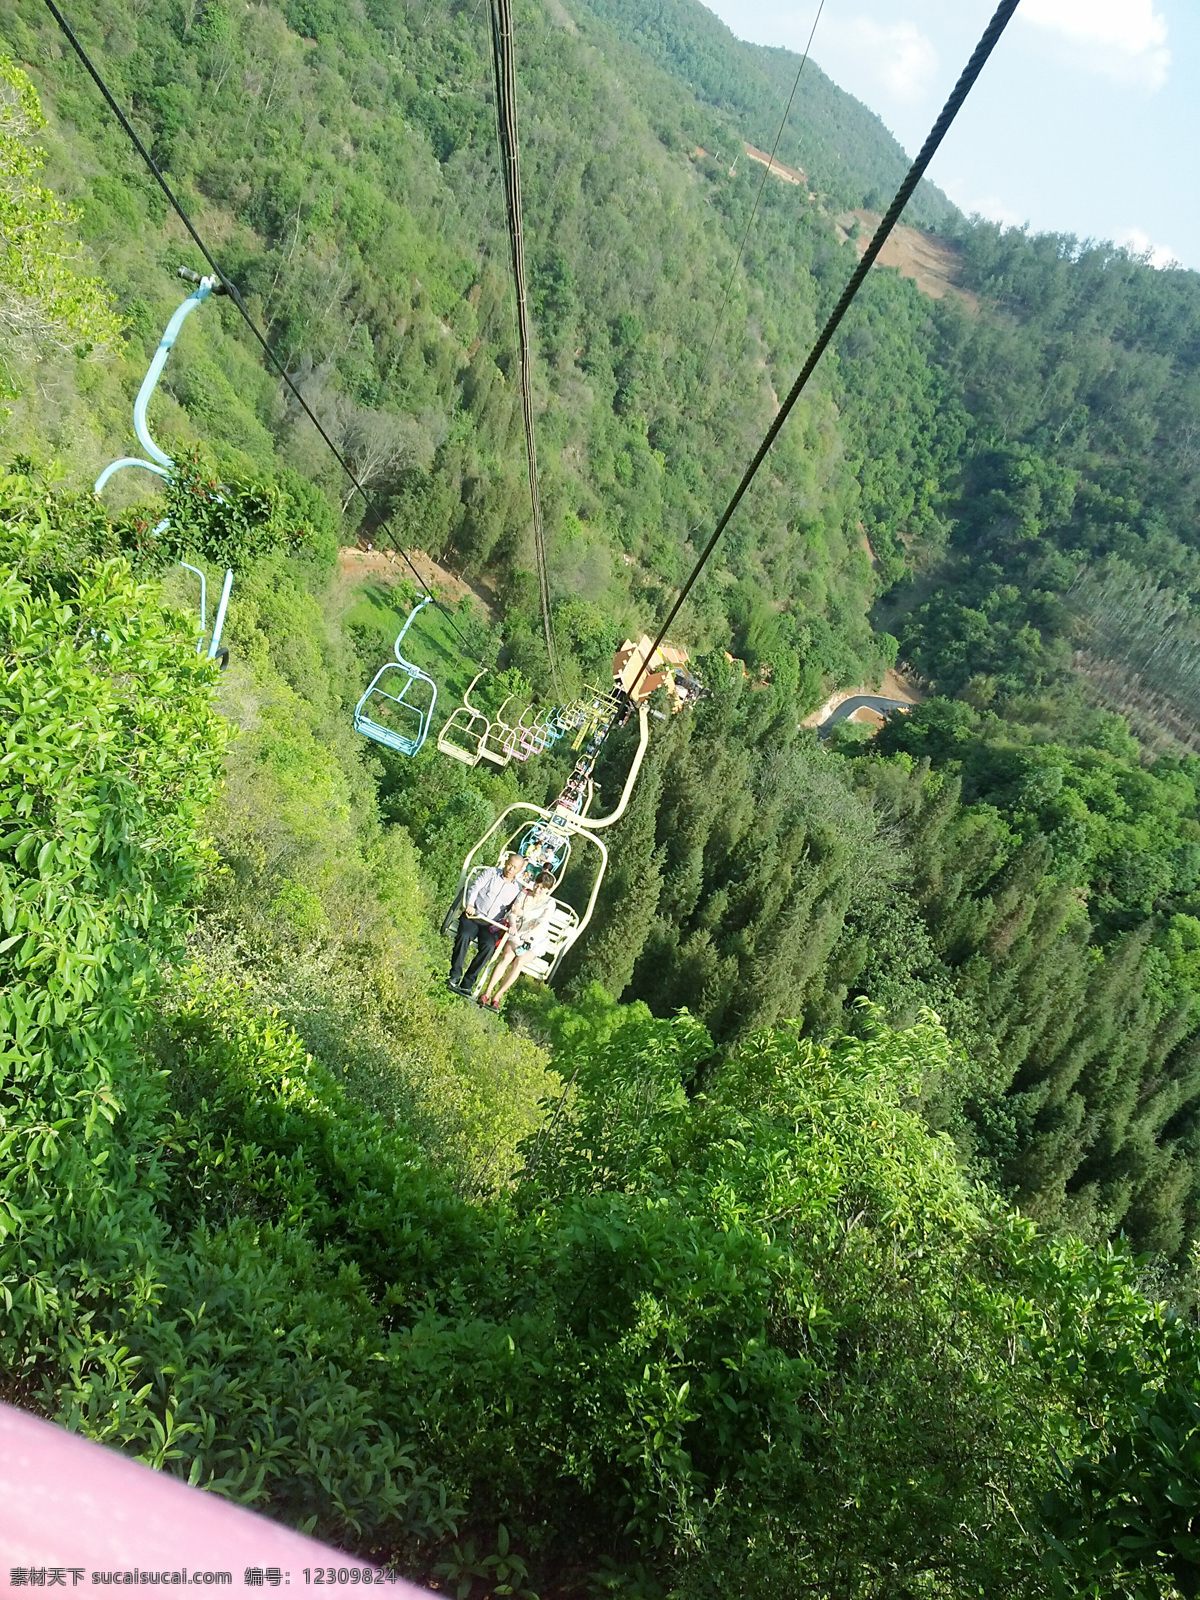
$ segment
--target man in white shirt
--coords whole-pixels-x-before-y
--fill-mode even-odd
[[[501,921],[520,893],[519,873],[525,862],[515,853],[508,856],[502,869],[492,866],[479,870],[468,880],[463,900],[463,910],[458,923],[448,987],[453,991],[470,995],[482,969],[492,955],[504,931]],[[462,970],[470,945],[477,940],[478,949],[464,977]]]

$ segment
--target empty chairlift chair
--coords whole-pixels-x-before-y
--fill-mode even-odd
[[[207,639],[208,645],[208,658],[216,660],[219,670],[223,671],[228,667],[230,651],[220,643],[227,609],[233,585],[233,574],[231,570],[226,571],[210,640],[207,628],[207,585],[204,573],[199,569],[182,560],[178,565],[198,578],[200,582],[198,654],[204,652]]]
[[[112,462],[101,472],[93,487],[98,497],[115,474],[131,467],[141,467],[170,484],[175,461],[158,446],[149,432],[147,416],[148,407],[168,358],[184,322],[210,296],[226,293],[218,276],[203,277],[182,266],[176,275],[197,286],[171,316],[134,402],[134,432],[152,460],[128,456]],[[206,653],[223,671],[229,662],[229,650],[220,643],[234,578],[232,570],[226,570],[212,634],[207,633],[207,585],[205,575],[197,568],[181,561],[179,565],[199,578],[201,588],[199,608],[200,632],[197,653]],[[164,518],[152,530],[154,537],[168,529],[169,521]]]
[[[492,725],[486,714],[471,705],[469,695],[485,672],[486,668],[475,676],[464,693],[462,706],[455,708],[439,734],[437,747],[440,752],[473,767],[484,757]],[[489,752],[488,759],[495,759]]]
[[[523,710],[515,726],[510,727],[505,743],[505,750],[511,758],[525,762],[535,750],[535,738],[532,726],[527,719],[536,716],[532,704]]]
[[[499,767],[507,766],[511,759],[508,742],[514,731],[504,720],[503,713],[513,696],[509,695],[502,703],[481,743],[479,753],[480,759],[494,764]]]
[[[557,725],[557,715],[554,708],[546,708],[535,720],[531,733],[532,754],[540,754],[556,742],[560,736]]]
[[[399,754],[414,757],[422,747],[428,734],[437,695],[436,685],[431,677],[401,654],[402,643],[415,617],[433,598],[427,595],[412,610],[395,642],[395,661],[386,663],[374,677],[355,708],[354,725],[356,731]],[[428,705],[423,704],[425,690],[419,690],[420,700],[407,698],[414,685],[428,685]]]

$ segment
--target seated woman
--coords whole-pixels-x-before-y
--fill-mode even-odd
[[[550,872],[542,871],[538,875],[533,889],[511,911],[509,921],[509,931],[478,1003],[482,1006],[499,1011],[504,996],[525,966],[543,953],[549,931],[549,918],[555,904],[552,895],[555,880]]]

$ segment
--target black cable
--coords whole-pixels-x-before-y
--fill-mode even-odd
[[[739,246],[736,258],[726,285],[717,321],[701,370],[701,382],[703,382],[717,337],[721,329],[732,286],[769,176],[773,168],[775,157],[794,99],[804,67],[808,59],[816,29],[826,0],[820,0],[816,14],[771,151],[769,160],[764,169],[753,207]]]
[[[555,691],[560,693],[552,636],[544,536],[541,519],[535,444],[531,378],[531,358],[523,240],[516,102],[516,74],[511,0],[491,0],[490,13],[498,135],[515,288],[522,406],[526,440],[535,553],[546,648]]]
[[[751,483],[821,357],[940,144],[1017,7],[1019,0],[1001,1],[919,153],[910,168],[857,267],[815,343],[800,372],[660,630],[629,691],[633,695],[729,521]]]
[[[290,376],[249,313],[236,286],[226,276],[201,238],[184,208],[54,0],[45,0],[47,7],[194,242],[269,360],[335,457],[369,510],[376,517],[379,530],[385,533],[412,573],[421,589],[442,612],[471,660],[479,660],[455,622],[451,611],[434,595],[413,564],[385,518]]]

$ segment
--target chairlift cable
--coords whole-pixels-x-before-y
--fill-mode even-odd
[[[734,263],[725,286],[724,294],[715,327],[701,367],[701,382],[708,368],[714,346],[722,327],[733,283],[741,263],[746,244],[768,179],[774,167],[775,156],[794,101],[802,73],[809,57],[814,36],[822,13],[825,0],[819,0],[817,12],[778,129],[768,162],[765,166],[749,219],[744,230]]]
[[[491,0],[490,15],[498,136],[515,288],[522,410],[526,441],[534,542],[545,643],[555,692],[561,697],[552,636],[544,535],[541,520],[531,384],[531,355],[523,238],[516,100],[516,73],[511,0]]]
[[[224,273],[195,227],[189,215],[54,0],[44,0],[48,9],[198,249],[214,273],[268,359],[334,456],[368,509],[376,516],[379,530],[386,533],[396,551],[410,569],[421,590],[443,614],[470,659],[479,659],[454,620],[452,612],[433,594],[408,556],[383,514],[310,406],[246,308],[239,290]]]
[[[873,264],[1018,5],[1019,0],[1001,0],[995,12],[920,151],[911,166],[789,392],[665,620],[630,687],[631,697],[636,691],[730,519],[740,503]]]

